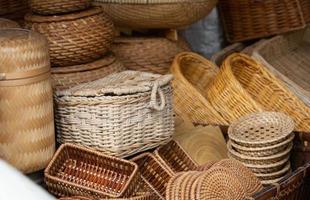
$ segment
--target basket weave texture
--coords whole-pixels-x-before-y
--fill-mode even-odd
[[[26,15],[25,19],[27,28],[41,33],[46,36],[49,42],[50,50],[50,54],[52,66],[69,66],[92,62],[104,56],[111,47],[114,34],[114,29],[111,20],[105,16],[100,8],[93,8],[85,11],[56,16],[42,16],[30,14]]]
[[[61,14],[66,13],[83,10],[87,9],[91,4],[91,0],[30,0],[29,4],[32,11],[32,12],[44,15],[46,15]]]
[[[310,115],[309,108],[298,98],[278,79],[264,66],[248,56],[243,54],[233,54],[226,59],[217,75],[207,90],[207,97],[212,106],[228,121],[232,122],[243,116],[251,113],[265,110],[282,112],[292,117],[295,123],[295,130],[309,132],[310,128]]]
[[[303,12],[303,16],[306,23],[309,24],[310,22],[310,1],[308,0],[299,0],[300,2],[301,7]]]
[[[46,183],[50,192],[58,196],[68,196],[72,195],[93,197],[98,198],[111,197],[109,198],[129,197],[136,192],[139,179],[138,172],[137,173],[138,167],[135,163],[117,158],[108,156],[91,149],[88,149],[84,147],[71,144],[63,144],[57,151],[52,160],[44,171]]]
[[[37,33],[21,29],[7,29],[0,32],[0,59],[2,63],[0,67],[0,122],[1,126],[0,133],[1,137],[0,144],[0,157],[25,173],[30,173],[45,168],[52,156],[55,150],[55,141],[53,107],[52,89],[50,79],[50,67],[47,42],[44,37]]]
[[[17,13],[21,11],[25,11],[27,8],[27,0],[1,0],[0,3],[0,16],[6,15],[9,14]]]
[[[235,42],[270,36],[296,30],[305,27],[305,23],[299,0],[285,0],[281,1],[275,0],[262,1],[244,0],[219,0],[219,8],[223,23],[227,38],[229,42]]]
[[[170,83],[172,75],[157,75],[149,73],[132,71],[125,71],[116,74],[112,74],[104,78],[92,82],[79,85],[70,89],[56,92],[55,98],[56,108],[56,126],[58,134],[58,140],[62,143],[77,143],[86,146],[92,147],[109,154],[121,157],[129,156],[139,152],[147,150],[168,142],[171,138],[174,130],[172,100],[172,89]]]
[[[93,81],[104,77],[111,74],[120,72],[126,69],[120,61],[118,61],[112,53],[102,58],[91,63],[79,65],[64,67],[52,67],[52,75],[53,87],[58,90],[68,89],[79,84]]]
[[[185,45],[181,46],[178,42],[171,41],[165,38],[157,38],[153,37],[149,38],[145,37],[120,37],[115,40],[113,45],[112,50],[120,60],[124,64],[127,69],[133,70],[163,74],[167,74],[172,62],[175,55],[184,51],[190,51],[190,48]]]
[[[8,19],[2,18],[0,18],[0,29],[16,28],[20,28],[19,24],[16,22]]]
[[[123,27],[134,28],[154,29],[174,28],[183,27],[191,24],[208,15],[215,6],[218,0],[184,1],[125,1],[116,1],[96,0],[94,4],[101,6],[106,13],[110,16],[117,26]]]

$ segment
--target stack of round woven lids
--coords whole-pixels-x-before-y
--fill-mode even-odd
[[[273,112],[261,112],[259,113],[255,113],[241,118],[230,126],[228,131],[229,139],[227,145],[229,153],[228,152],[229,157],[233,158],[242,162],[246,166],[252,170],[256,176],[260,179],[263,184],[269,184],[277,182],[291,171],[289,159],[291,150],[293,146],[292,142],[294,138],[293,129],[294,131],[294,123],[292,119],[283,113]]]

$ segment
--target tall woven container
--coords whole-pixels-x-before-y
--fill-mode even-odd
[[[180,42],[171,41],[165,38],[157,38],[153,37],[149,38],[145,37],[120,37],[115,40],[113,45],[112,50],[116,55],[124,64],[128,69],[133,70],[163,74],[169,73],[169,69],[175,55],[184,51],[190,51],[190,48],[186,45],[181,45]]]
[[[273,0],[264,1],[258,0],[219,0],[219,8],[227,38],[229,42],[235,42],[259,38],[266,37],[299,29],[305,27],[305,23],[299,0],[281,0],[283,1]]]
[[[207,91],[207,97],[214,109],[215,109],[230,123],[247,114],[264,110],[282,112],[292,117],[296,125],[295,130],[299,131],[310,132],[310,109],[298,98],[278,79],[264,66],[248,56],[243,54],[233,54],[225,60],[220,71],[210,85]]]
[[[105,55],[111,46],[114,33],[113,25],[109,18],[108,19],[98,7],[84,11],[55,16],[44,16],[29,14],[25,17],[26,23],[26,27],[42,34],[46,36],[49,42],[51,60],[52,66],[68,66],[81,64],[91,62],[100,58]]]
[[[109,15],[116,24],[116,25],[121,27],[150,29],[177,28],[187,26],[195,22],[209,14],[216,4],[218,0],[95,0],[95,4],[102,6],[103,10]]]
[[[17,168],[25,173],[28,173],[45,168],[54,153],[55,147],[55,143],[52,90],[50,79],[50,67],[47,42],[43,36],[37,33],[21,29],[7,29],[0,32],[0,58],[1,62],[0,71],[1,75],[0,80],[0,121],[1,125],[0,134],[0,157],[4,159]]]
[[[75,143],[94,148],[107,154],[122,157],[126,157],[158,146],[166,143],[170,140],[174,130],[172,100],[172,89],[170,83],[171,75],[164,75],[164,76],[147,73],[132,71],[126,71],[115,74],[112,74],[104,78],[91,82],[78,85],[67,90],[57,91],[55,96],[56,110],[56,125],[59,143]]]

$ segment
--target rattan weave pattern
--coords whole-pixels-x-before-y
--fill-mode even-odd
[[[300,2],[301,7],[303,12],[303,16],[306,23],[309,24],[310,22],[310,1],[308,0],[299,0]]]
[[[27,0],[1,0],[0,3],[0,16],[6,15],[8,14],[17,13],[26,10],[27,6]]]

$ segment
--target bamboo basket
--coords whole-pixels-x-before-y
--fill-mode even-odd
[[[288,89],[284,86],[282,82],[278,79],[265,67],[251,58],[243,54],[233,54],[226,59],[215,79],[208,88],[207,93],[207,97],[213,108],[219,112],[230,123],[243,116],[251,113],[266,110],[285,113],[293,119],[295,123],[295,130],[309,132],[310,130],[310,109]]]
[[[52,66],[68,66],[81,64],[91,62],[100,58],[105,55],[110,48],[111,47],[114,34],[114,30],[113,25],[109,18],[107,18],[99,8],[93,8],[84,11],[55,16],[42,16],[31,14],[25,15],[26,25],[27,28],[41,33],[46,36],[49,42],[51,60]]]
[[[157,29],[163,29],[178,28],[187,26],[199,20],[209,14],[216,4],[218,0],[151,0],[153,1],[145,0],[96,0],[95,5],[101,6],[106,13],[110,16],[117,26],[130,28]]]
[[[227,123],[219,113],[215,110],[206,97],[207,89],[213,78],[218,72],[218,68],[214,64],[202,57],[197,54],[193,53],[189,53],[181,53],[176,56],[171,67],[171,71],[175,78],[173,81],[174,95],[174,106],[175,111],[180,117],[185,119],[189,118],[191,120],[196,123],[205,124],[216,124],[227,125]]]
[[[300,29],[305,27],[305,23],[299,0],[284,0],[280,1],[276,0],[263,1],[245,0],[219,0],[219,9],[227,39],[231,43],[276,35],[295,30]]]
[[[148,72],[163,74],[169,73],[169,69],[173,60],[174,56],[179,53],[186,51],[190,51],[189,47],[185,45],[180,45],[180,42],[171,41],[165,38],[155,37],[118,37],[113,43],[112,50],[120,60],[124,64],[127,69]]]
[[[90,82],[104,77],[111,74],[120,72],[126,69],[120,61],[118,61],[112,53],[102,58],[93,62],[86,64],[72,66],[64,67],[53,67],[51,73],[52,71],[52,80],[54,89],[59,90],[68,89],[79,84],[84,83]]]
[[[20,28],[19,24],[16,22],[8,19],[2,18],[0,18],[0,29],[16,28]]]
[[[66,90],[57,91],[55,95],[56,111],[55,117],[59,143],[75,143],[91,147],[108,154],[120,157],[126,157],[167,143],[171,140],[174,130],[172,100],[172,89],[170,83],[172,75],[158,75],[149,73],[132,71],[123,71],[92,82],[81,84]]]
[[[253,57],[265,65],[275,76],[283,81],[288,88],[306,104],[309,109],[310,105],[310,83],[309,79],[310,73],[310,60],[309,56],[310,48],[310,28],[308,28],[303,30],[288,34],[284,36],[277,36],[271,39],[266,41],[255,48],[253,55]]]
[[[44,171],[45,177],[45,181],[50,192],[58,196],[82,196],[98,198],[112,198],[129,197],[136,192],[137,184],[139,184],[138,167],[135,163],[121,159],[105,155],[94,150],[71,144],[63,144],[57,151],[52,160]]]
[[[30,0],[29,2],[32,12],[37,13],[43,15],[48,15],[61,14],[84,10],[91,6],[91,0]]]
[[[5,160],[18,169],[25,173],[29,173],[40,170],[46,167],[52,156],[55,150],[55,141],[53,108],[52,89],[50,79],[50,66],[47,42],[43,36],[37,33],[21,29],[7,29],[0,32],[0,59],[2,63],[0,67],[0,122],[1,126],[0,133],[1,137],[0,144],[0,157]]]

